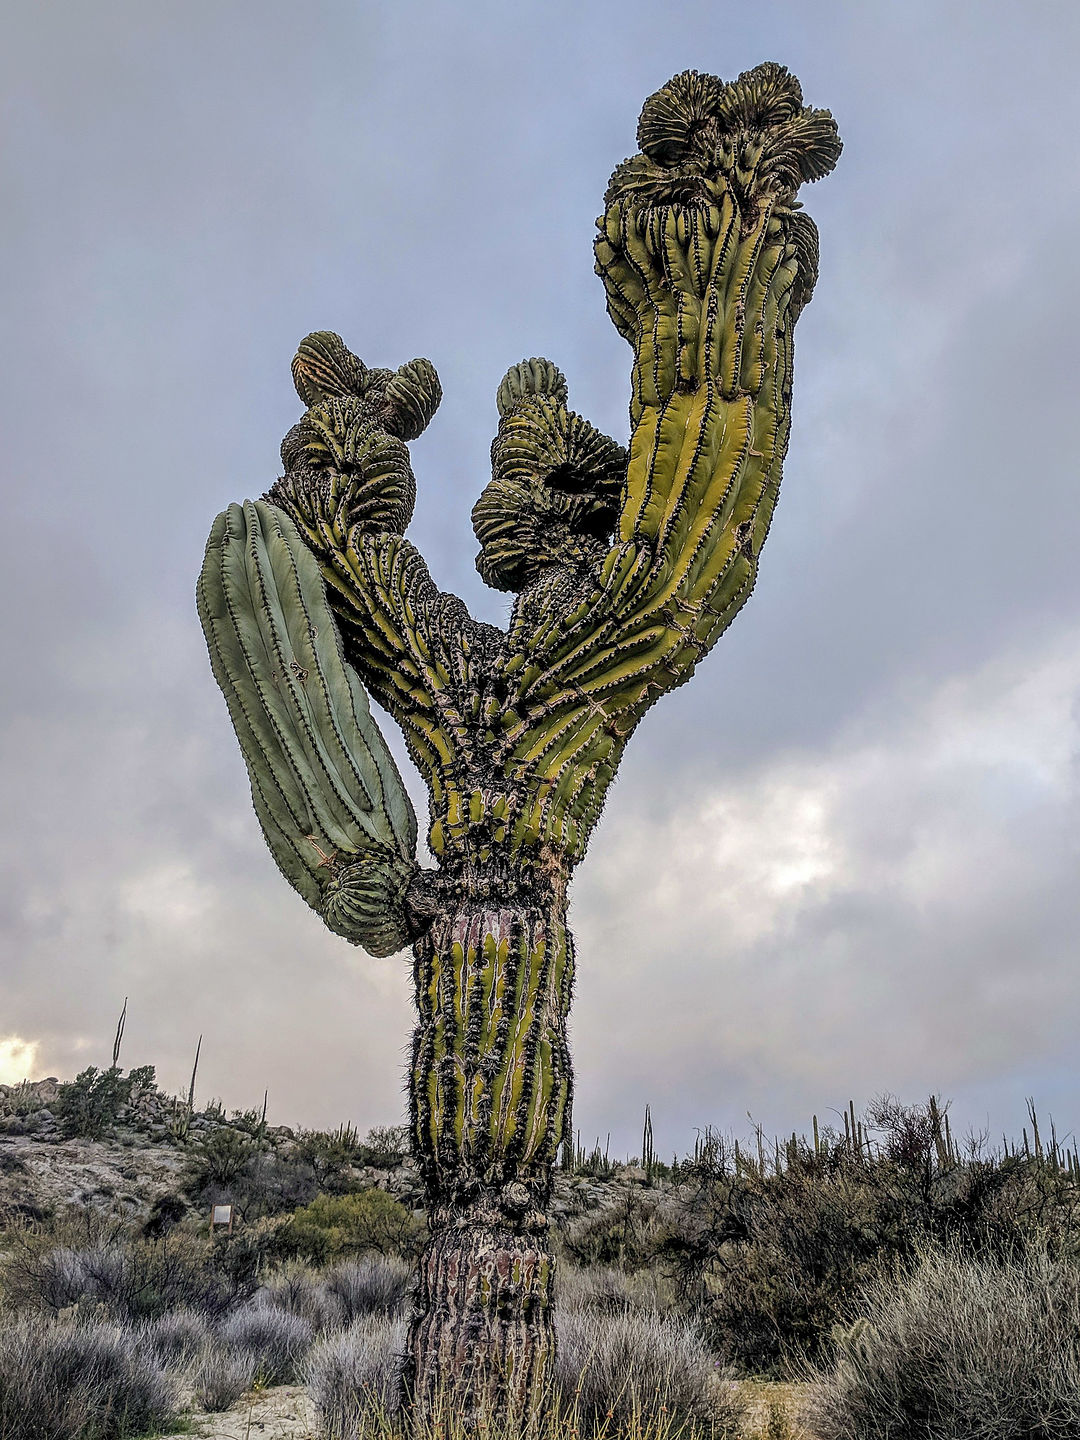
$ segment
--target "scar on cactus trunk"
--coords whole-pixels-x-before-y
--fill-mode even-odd
[[[638,127],[639,152],[613,173],[594,251],[611,319],[633,348],[628,450],[569,409],[566,380],[550,360],[517,363],[499,385],[491,478],[472,511],[483,580],[516,596],[507,630],[475,621],[458,598],[437,590],[419,553],[405,537],[416,493],[408,446],[434,416],[442,391],[431,362],[416,359],[394,370],[369,368],[331,331],[307,336],[292,363],[305,414],[282,442],[284,473],[262,500],[229,507],[214,523],[197,592],[207,643],[247,764],[256,812],[280,870],[333,931],[381,956],[412,946],[418,1016],[410,1078],[412,1138],[428,1193],[431,1237],[422,1262],[404,1369],[405,1391],[422,1420],[448,1402],[467,1421],[488,1407],[529,1422],[542,1413],[555,1347],[547,1213],[554,1161],[569,1120],[571,1070],[565,1032],[574,970],[565,899],[630,734],[655,700],[688,679],[749,596],[776,499],[789,432],[794,325],[817,280],[817,231],[796,200],[798,185],[829,173],[841,149],[831,114],[804,106],[798,82],[782,66],[766,63],[728,83],[688,70],[647,100]],[[368,703],[369,694],[395,719],[429,791],[428,844],[436,869],[418,867],[416,817]]]

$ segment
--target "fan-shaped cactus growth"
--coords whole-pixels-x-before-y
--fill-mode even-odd
[[[797,80],[771,63],[727,83],[692,71],[677,76],[646,102],[638,129],[640,152],[614,171],[594,247],[612,321],[634,347],[629,451],[569,409],[566,379],[547,359],[515,364],[500,384],[491,478],[472,511],[484,581],[516,595],[507,631],[473,620],[460,600],[437,589],[421,556],[404,536],[416,492],[407,446],[434,415],[441,389],[431,363],[417,359],[395,371],[368,369],[335,334],[320,331],[302,342],[292,370],[306,413],[281,447],[285,472],[262,502],[225,511],[212,533],[199,593],[208,642],[248,764],[257,811],[279,866],[333,929],[377,953],[411,940],[418,1013],[410,1077],[413,1140],[430,1196],[431,1238],[423,1259],[406,1365],[407,1388],[422,1413],[448,1382],[466,1415],[485,1398],[518,1414],[537,1405],[553,1350],[547,1208],[572,1088],[566,1029],[574,962],[565,898],[631,731],[659,696],[686,681],[749,596],[776,498],[789,430],[793,327],[817,279],[817,230],[796,202],[797,187],[830,171],[841,148],[830,114],[804,107]],[[427,841],[438,868],[418,869],[409,804],[365,704],[363,686],[396,720],[431,794]]]

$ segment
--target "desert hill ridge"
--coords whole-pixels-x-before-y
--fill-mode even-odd
[[[299,1202],[324,1189],[340,1192],[382,1189],[419,1218],[423,1215],[423,1188],[400,1127],[378,1127],[363,1141],[347,1125],[329,1133],[265,1124],[255,1111],[226,1113],[217,1101],[189,1114],[184,1102],[164,1094],[134,1070],[135,1082],[101,1103],[102,1115],[72,1104],[72,1083],[53,1077],[0,1087],[0,1213],[38,1221],[72,1208],[89,1209],[145,1222],[163,1204],[172,1200],[194,1212],[222,1198],[237,1201],[242,1212],[250,1207],[251,1176],[242,1175],[244,1166],[267,1169],[312,1166],[307,1185],[297,1176]],[[610,1177],[557,1173],[551,1214],[559,1222],[626,1203],[627,1196],[664,1183],[637,1165],[610,1165]],[[205,1171],[203,1187],[196,1187],[200,1163]]]

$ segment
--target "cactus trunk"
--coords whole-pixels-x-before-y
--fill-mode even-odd
[[[422,1260],[406,1358],[405,1389],[419,1414],[433,1418],[445,1403],[465,1419],[487,1412],[525,1417],[548,1384],[555,1345],[552,1315],[553,1268],[546,1212],[551,1193],[553,1165],[567,1120],[572,1078],[565,1030],[573,979],[573,948],[565,922],[565,886],[561,877],[538,885],[526,872],[474,870],[413,951],[419,1023],[414,1038],[410,1096],[414,1146],[428,1190],[432,1235]]]
[[[518,1229],[465,1220],[435,1231],[421,1259],[416,1311],[409,1330],[403,1386],[422,1434],[451,1414],[470,1430],[486,1415],[496,1415],[521,1425],[540,1413],[540,1400],[549,1392],[555,1348],[552,1300],[553,1262],[546,1234],[524,1234]]]

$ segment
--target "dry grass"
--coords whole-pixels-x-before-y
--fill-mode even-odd
[[[809,1394],[809,1387],[803,1384],[754,1380],[744,1380],[738,1383],[738,1390],[746,1408],[741,1440],[814,1440],[812,1432],[805,1427],[803,1417]]]
[[[189,1427],[162,1440],[250,1440],[325,1440],[312,1399],[305,1386],[285,1386],[249,1392],[225,1413],[213,1414],[194,1413],[186,1418]],[[797,1417],[807,1394],[804,1386],[770,1382],[746,1381],[739,1384],[740,1397],[746,1404],[746,1418],[738,1440],[813,1440],[811,1433],[800,1426]],[[400,1440],[400,1432],[385,1418],[381,1427],[368,1431],[373,1440]],[[640,1427],[629,1440],[663,1440],[663,1436],[648,1427]],[[561,1440],[559,1431],[547,1440]],[[572,1432],[567,1428],[560,1435],[567,1436]],[[443,1440],[452,1440],[452,1435],[444,1435]]]

